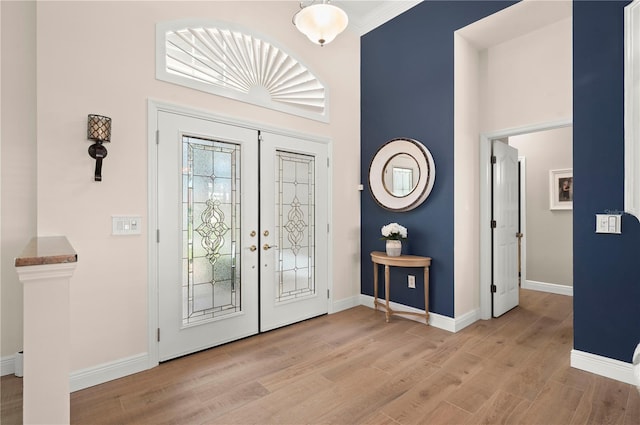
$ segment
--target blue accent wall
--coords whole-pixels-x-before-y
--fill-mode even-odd
[[[384,242],[379,239],[381,225],[398,221],[409,229],[409,239],[403,253],[433,257],[431,270],[430,311],[452,317],[454,312],[453,261],[453,31],[509,6],[514,2],[476,1],[426,1],[362,38],[361,67],[361,172],[365,190],[362,195],[362,293],[373,295],[373,274],[369,251],[384,250]],[[629,1],[574,1],[573,8],[574,197],[574,347],[578,350],[630,363],[634,347],[640,340],[640,225],[636,218],[624,214],[621,235],[595,234],[595,213],[624,210],[624,101],[623,8]],[[421,141],[432,151],[437,169],[436,183],[431,195],[423,205],[408,213],[391,213],[378,206],[372,198],[367,184],[369,164],[377,149],[388,140],[397,137],[410,137]],[[393,301],[423,309],[421,270],[393,270],[391,278],[403,283],[394,287],[391,296]],[[417,275],[418,290],[411,290],[406,287],[406,274]]]
[[[450,317],[454,317],[454,288],[453,167],[454,31],[511,5],[516,2],[496,1],[426,1],[362,37],[361,48],[361,180],[366,187],[362,195],[361,241],[362,294],[373,295],[373,271],[370,258],[370,251],[384,251],[384,241],[380,240],[380,227],[391,222],[397,222],[408,228],[409,238],[404,244],[402,253],[432,257],[430,276],[430,311]],[[434,189],[424,204],[410,212],[394,213],[381,208],[372,198],[368,185],[368,168],[375,153],[386,141],[398,137],[406,137],[419,140],[432,152],[436,167],[436,179]],[[422,270],[392,268],[392,280],[398,283],[391,292],[391,300],[424,310]],[[407,289],[407,274],[416,275],[416,289]],[[380,273],[381,283],[384,275]]]
[[[594,234],[595,214],[610,211],[624,211],[624,8],[629,1],[603,1],[595,2],[573,1],[573,23],[574,163],[574,315],[574,349],[624,361],[630,363],[635,346],[640,342],[640,225],[635,217],[623,215],[622,235]]]

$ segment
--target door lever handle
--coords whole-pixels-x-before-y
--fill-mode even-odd
[[[263,246],[263,248],[265,251],[270,249],[273,248],[277,247],[277,245],[270,245],[266,243]]]

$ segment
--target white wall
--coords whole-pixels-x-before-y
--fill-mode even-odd
[[[455,186],[454,197],[454,303],[454,316],[458,317],[477,308],[479,297],[479,234],[478,230],[479,202],[479,186],[478,182],[479,168],[479,118],[478,109],[480,100],[479,59],[479,55],[475,47],[467,40],[457,33],[454,38],[455,53],[454,92],[455,127],[454,132],[454,156],[455,160],[454,177]]]
[[[526,271],[524,279],[535,282],[573,286],[573,217],[572,210],[549,210],[549,171],[555,169],[565,169],[572,168],[573,160],[572,152],[573,136],[572,127],[563,128],[509,137],[509,145],[518,149],[519,156],[526,158],[526,226],[523,230],[526,243]]]
[[[78,266],[71,282],[71,370],[84,369],[147,352],[147,236],[111,237],[111,215],[124,214],[141,215],[146,226],[147,208],[147,99],[151,98],[209,111],[219,114],[332,139],[334,180],[333,185],[333,301],[355,299],[359,291],[359,224],[360,208],[357,186],[359,182],[359,81],[360,45],[358,36],[347,31],[323,49],[312,44],[291,25],[291,17],[299,8],[298,2],[46,2],[37,3],[37,138],[38,230],[40,235],[66,235],[79,254]],[[331,123],[326,124],[273,111],[155,80],[155,24],[160,21],[208,17],[251,28],[277,42],[309,67],[331,90]],[[103,164],[103,182],[93,182],[94,161],[87,155],[86,118],[90,112],[113,118],[112,142],[106,146],[109,153]]]
[[[480,256],[480,225],[479,198],[479,137],[481,133],[492,133],[508,129],[570,118],[572,113],[572,18],[563,18],[522,35],[500,39],[499,33],[504,30],[506,34],[518,26],[513,20],[519,14],[508,10],[509,28],[492,25],[492,20],[498,21],[494,15],[458,31],[455,41],[455,127],[454,144],[455,166],[454,226],[455,262],[454,266],[455,288],[455,318],[479,310],[480,273],[478,263]],[[518,19],[527,22],[527,8],[534,7],[538,13],[547,6],[559,13],[567,14],[566,10],[553,9],[559,2],[531,2],[520,2],[511,8],[522,8]],[[487,46],[482,44],[487,40],[500,40]]]
[[[22,285],[19,281],[14,266],[14,258],[19,256],[29,240],[36,235],[36,93],[35,89],[36,71],[36,35],[35,30],[36,6],[35,2],[0,2],[2,42],[1,107],[2,124],[1,129],[2,146],[1,159],[1,253],[1,327],[0,356],[7,357],[22,349]]]
[[[488,48],[481,51],[482,95],[481,108],[481,132],[486,133],[500,130],[565,119],[572,116],[572,18],[567,18],[524,35]]]

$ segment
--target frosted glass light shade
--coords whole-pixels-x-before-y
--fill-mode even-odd
[[[348,16],[343,10],[330,4],[322,3],[305,7],[293,16],[293,22],[296,27],[314,43],[322,46],[330,42],[348,26]]]

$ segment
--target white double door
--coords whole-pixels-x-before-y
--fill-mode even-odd
[[[158,115],[157,174],[158,267],[159,359],[163,361],[326,313],[328,308],[327,259],[328,186],[327,146],[321,143],[220,123],[213,120],[160,111]]]

